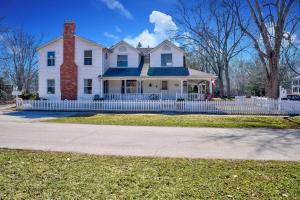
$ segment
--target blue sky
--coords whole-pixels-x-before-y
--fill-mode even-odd
[[[142,44],[145,46],[152,46],[158,43],[165,37],[167,37],[166,29],[171,28],[177,28],[169,14],[177,0],[0,0],[0,15],[5,17],[4,24],[10,27],[19,28],[38,36],[43,35],[43,42],[48,41],[62,34],[64,21],[70,19],[75,20],[77,27],[76,34],[86,38],[100,43],[109,46],[121,39],[125,39],[134,44],[139,40],[148,41],[149,44]]]

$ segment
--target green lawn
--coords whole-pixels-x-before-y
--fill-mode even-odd
[[[257,128],[261,127],[276,128],[300,128],[300,116],[293,117],[259,116],[220,116],[198,115],[174,115],[152,114],[94,114],[96,115],[82,116],[73,116],[69,117],[46,120],[48,122],[71,123],[93,124],[112,125],[121,125],[144,126],[165,126],[188,127],[209,127],[232,128]]]
[[[0,149],[0,199],[173,199],[272,199],[295,199],[300,198],[300,163],[294,162],[264,161],[213,160],[161,158],[127,157],[103,156],[88,155],[82,154],[62,153]]]

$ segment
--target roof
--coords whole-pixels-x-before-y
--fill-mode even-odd
[[[58,36],[60,37],[57,37],[51,40],[46,43],[43,44],[39,47],[36,49],[38,50],[47,46],[63,38],[63,36]]]
[[[74,36],[86,42],[90,43],[94,45],[99,46],[102,48],[107,48],[103,45],[95,42],[82,37],[77,35]],[[38,50],[47,46],[61,39],[63,39],[63,36],[60,36],[58,37],[54,39],[53,39],[37,48],[37,50]]]
[[[154,48],[137,48],[138,52],[139,51],[144,55],[150,54],[148,53]]]
[[[189,69],[189,76],[199,76],[209,78],[216,79],[217,77],[217,76],[212,74],[197,70],[189,68],[188,71]]]
[[[131,68],[125,67],[118,67],[108,68],[102,77],[139,77],[141,73],[144,62],[142,57],[139,67],[129,67]],[[98,76],[101,77],[101,75]]]
[[[149,67],[147,75],[150,76],[187,76],[189,75],[189,71],[188,68],[184,67]]]
[[[119,42],[110,47],[110,50],[112,50],[118,46],[122,44],[123,44],[131,48],[132,50],[133,48],[136,52],[141,53],[137,50],[138,49],[134,47],[125,41],[123,40]]]
[[[184,52],[185,53],[184,49],[181,48],[177,46],[172,42],[168,40],[165,40],[158,45],[149,51],[149,53],[150,53],[161,47],[163,44],[167,44],[172,46],[180,51]]]

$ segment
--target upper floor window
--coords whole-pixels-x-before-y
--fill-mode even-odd
[[[84,79],[84,94],[92,94],[92,79]]]
[[[92,65],[92,50],[85,50],[84,53],[84,65]]]
[[[47,94],[55,94],[55,80],[53,79],[48,79],[47,82]]]
[[[108,53],[105,53],[105,60],[109,59],[108,58]]]
[[[117,67],[128,67],[128,55],[117,55]]]
[[[47,66],[55,66],[55,52],[53,51],[49,51],[51,52],[47,52]]]
[[[172,54],[168,54],[170,53],[166,54],[161,54],[161,66],[172,66]]]

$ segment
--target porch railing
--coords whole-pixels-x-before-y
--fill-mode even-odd
[[[177,101],[179,99],[183,99],[187,101],[204,101],[205,99],[205,94],[191,93],[176,93],[176,97]]]
[[[162,99],[162,94],[160,93],[135,93],[129,94],[111,93],[107,93],[105,94],[104,95],[104,99],[107,100],[158,100]]]

